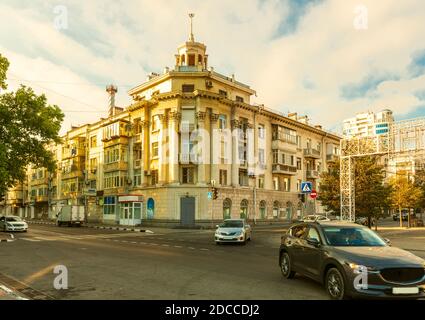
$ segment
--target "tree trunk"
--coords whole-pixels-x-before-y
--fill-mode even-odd
[[[401,207],[399,207],[399,214],[400,224],[400,228],[404,227],[403,226],[402,218]]]

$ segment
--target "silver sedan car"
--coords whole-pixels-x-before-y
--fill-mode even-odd
[[[233,242],[245,244],[247,240],[251,240],[252,236],[252,231],[250,225],[246,223],[245,219],[227,219],[221,224],[216,226],[217,228],[215,235],[215,241],[217,245],[223,242]]]
[[[0,230],[7,231],[20,231],[27,232],[28,228],[28,224],[18,216],[3,216],[1,217],[0,218]]]

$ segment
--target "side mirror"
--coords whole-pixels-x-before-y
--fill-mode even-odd
[[[319,240],[312,238],[308,238],[307,241],[308,244],[313,246],[315,247],[319,247],[320,245],[320,244]]]
[[[390,246],[391,245],[391,241],[387,238],[384,238],[384,240],[386,243],[386,244]]]
[[[219,225],[216,225],[216,228],[219,228]]]

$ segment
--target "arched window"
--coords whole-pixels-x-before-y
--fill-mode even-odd
[[[230,199],[228,198],[226,198],[223,202],[223,219],[230,219],[231,217],[231,207],[232,203]]]
[[[267,214],[266,207],[266,202],[267,201],[264,200],[260,201],[259,208],[259,210],[261,219],[266,219]]]
[[[149,198],[147,202],[147,219],[153,219],[154,217],[155,205],[154,200],[153,198]]]
[[[201,54],[198,54],[198,65],[203,63],[203,59]]]
[[[240,208],[240,218],[244,219],[248,217],[248,200],[244,199],[241,201]]]
[[[273,206],[273,218],[276,218],[276,220],[279,216],[280,205],[279,201],[274,201]]]

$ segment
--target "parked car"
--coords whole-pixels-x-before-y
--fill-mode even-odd
[[[408,211],[402,211],[402,221],[408,221],[408,215],[409,215]],[[397,212],[392,215],[394,221],[399,221],[400,219],[400,213]],[[410,213],[410,219],[415,219],[416,215],[417,214],[412,213],[411,215]]]
[[[331,221],[326,216],[320,215],[309,215],[303,218],[302,222],[306,222],[323,221]]]
[[[366,217],[358,217],[360,218],[356,218],[356,223],[361,225],[368,226],[368,218]],[[375,224],[375,220],[373,217],[371,220],[371,226],[374,226]]]
[[[215,241],[217,245],[223,242],[235,242],[244,244],[252,238],[252,231],[250,225],[246,223],[245,219],[227,219],[221,224],[216,226],[217,228],[215,234]]]
[[[296,273],[302,274],[323,284],[327,292],[332,299],[343,299],[349,297],[400,298],[416,299],[425,297],[425,261],[409,252],[390,246],[389,241],[384,239],[368,228],[357,224],[337,221],[317,222],[299,223],[291,226],[286,234],[282,236],[279,254],[279,264],[281,272],[285,278],[294,278]],[[367,274],[367,287],[361,288],[355,286],[355,281],[359,275],[359,269]]]
[[[3,216],[1,217],[0,218],[0,230],[7,231],[18,231],[27,232],[28,228],[28,224],[18,216]]]

